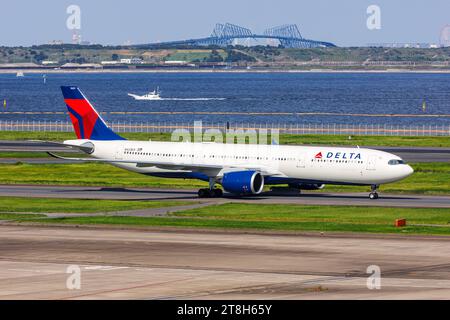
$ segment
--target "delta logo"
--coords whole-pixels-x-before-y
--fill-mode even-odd
[[[361,160],[361,154],[352,152],[353,153],[339,152],[329,152],[326,154],[326,158],[329,159],[335,159],[350,160],[354,160],[358,159]],[[323,157],[323,155],[321,151],[314,156],[315,159],[322,159]]]

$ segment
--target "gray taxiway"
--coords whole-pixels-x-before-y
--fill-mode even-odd
[[[50,227],[0,224],[0,299],[450,299],[450,239],[446,237],[426,237],[374,235],[267,233],[229,231],[132,229],[94,227]],[[72,284],[75,275],[79,276],[80,289],[66,286]]]
[[[344,205],[367,206],[412,207],[435,208],[450,208],[450,196],[399,195],[384,194],[380,192],[380,198],[376,200],[370,200],[367,193],[328,193],[320,191],[305,191],[300,194],[283,194],[271,192],[266,192],[256,196],[239,198],[226,193],[223,198],[216,198],[198,199],[196,190],[172,189],[129,188],[88,187],[78,186],[53,186],[31,185],[0,185],[0,196],[31,197],[66,198],[89,199],[111,199],[134,200],[173,200],[203,202],[214,204],[229,202],[268,204],[295,204],[318,205]]]

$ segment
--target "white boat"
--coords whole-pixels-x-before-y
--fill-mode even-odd
[[[156,90],[150,92],[146,94],[141,96],[139,95],[128,93],[128,95],[132,97],[136,100],[160,100],[161,98],[160,96],[161,92],[159,89],[159,87],[157,87]]]
[[[22,71],[18,71],[20,72],[17,72],[16,77],[24,77],[24,73]]]

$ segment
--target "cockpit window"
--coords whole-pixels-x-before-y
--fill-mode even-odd
[[[407,163],[403,160],[399,159],[392,159],[394,160],[389,160],[388,164],[390,165],[394,165],[405,164]]]

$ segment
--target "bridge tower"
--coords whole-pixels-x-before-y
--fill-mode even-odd
[[[222,23],[217,23],[210,36],[210,42],[215,45],[224,46],[232,45],[234,38],[252,37],[252,33],[250,29],[242,27],[230,23],[220,24]]]
[[[277,37],[279,40],[281,45],[286,48],[305,48],[309,46],[302,40],[303,38],[296,24],[286,24],[284,25],[278,26],[266,29],[263,34],[270,37]]]

